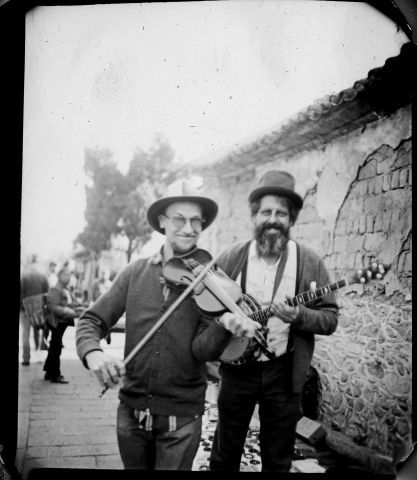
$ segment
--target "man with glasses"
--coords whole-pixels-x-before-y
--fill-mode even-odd
[[[192,298],[188,296],[125,368],[124,363],[104,353],[99,342],[126,311],[126,331],[125,354],[126,357],[181,293],[165,283],[162,273],[163,265],[172,257],[190,257],[198,250],[197,242],[202,231],[214,221],[218,210],[217,204],[211,199],[183,192],[179,195],[162,198],[151,205],[147,213],[148,222],[155,230],[165,235],[165,243],[159,253],[148,259],[141,259],[131,263],[117,276],[109,290],[105,293],[83,314],[78,323],[76,337],[78,355],[86,367],[95,372],[102,386],[115,386],[124,374],[124,380],[119,392],[120,403],[117,414],[117,431],[120,454],[126,469],[190,470],[201,438],[201,428],[207,382],[206,361],[217,360],[228,343],[231,334],[222,326],[201,314]],[[230,327],[231,333],[253,335],[254,324],[244,319]],[[188,186],[184,182],[183,191]]]

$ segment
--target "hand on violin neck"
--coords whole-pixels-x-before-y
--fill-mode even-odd
[[[228,312],[226,312],[218,319],[218,323],[222,325],[226,329],[230,331],[234,335],[240,337],[245,336],[251,338],[255,336],[256,330],[260,330],[261,326],[259,323],[252,320],[247,317]]]

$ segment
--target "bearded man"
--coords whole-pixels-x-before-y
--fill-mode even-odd
[[[330,283],[329,275],[321,258],[310,249],[290,239],[290,231],[303,205],[303,199],[294,191],[295,181],[291,173],[280,171],[269,171],[262,176],[257,187],[249,194],[249,203],[254,229],[254,239],[236,244],[223,253],[218,262],[218,266],[241,285],[243,292],[255,297],[263,308],[270,306],[273,313],[267,324],[267,342],[276,357],[271,359],[260,353],[254,361],[240,365],[222,362],[219,369],[220,381],[218,400],[218,423],[215,432],[210,460],[210,470],[239,471],[241,457],[249,425],[256,403],[259,403],[260,443],[262,471],[289,472],[295,443],[296,425],[302,414],[301,403],[302,389],[308,374],[314,348],[314,334],[329,335],[335,331],[337,325],[338,307],[332,293],[317,299],[308,306],[289,306],[284,300],[308,289]],[[225,313],[219,321],[229,330],[240,320],[235,314]]]

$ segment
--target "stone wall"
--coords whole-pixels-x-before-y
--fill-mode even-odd
[[[273,145],[264,152],[264,160],[260,163],[246,164],[245,168],[232,170],[210,175],[205,171],[205,193],[219,202],[218,220],[204,233],[203,244],[214,255],[234,241],[249,238],[252,231],[247,202],[248,194],[264,171],[277,168],[290,171],[297,180],[296,190],[304,197],[304,207],[292,232],[292,237],[316,250],[323,258],[334,281],[357,268],[365,266],[375,259],[390,265],[390,270],[384,279],[365,286],[356,283],[339,292],[340,318],[337,332],[329,337],[318,336],[313,363],[320,373],[322,395],[320,414],[323,421],[353,438],[357,443],[374,448],[386,455],[393,455],[396,447],[411,445],[411,226],[411,107],[403,107],[394,114],[376,121],[313,150],[275,155]]]

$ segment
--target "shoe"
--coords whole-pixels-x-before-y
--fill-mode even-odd
[[[68,384],[70,382],[66,380],[65,379],[61,374],[60,376],[54,377],[49,378],[49,381],[52,383]]]
[[[24,366],[29,366],[30,364],[30,362],[28,361],[23,361],[20,363]]]

